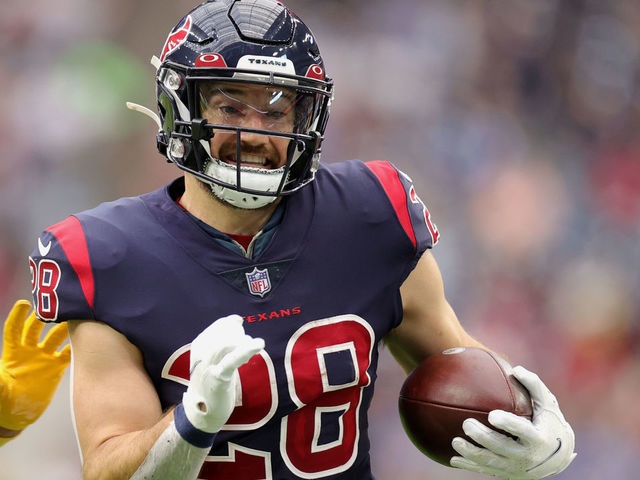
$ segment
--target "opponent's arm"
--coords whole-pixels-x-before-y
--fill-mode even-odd
[[[391,353],[407,373],[411,371],[426,357],[452,347],[463,346],[486,348],[466,332],[458,320],[455,313],[445,297],[443,282],[439,268],[431,253],[426,251],[400,289],[403,307],[403,320],[399,326],[387,334],[385,341]]]
[[[42,414],[50,402],[70,360],[70,349],[68,345],[58,352],[58,349],[67,337],[67,325],[57,325],[50,330],[41,342],[40,337],[44,324],[36,318],[33,312],[28,316],[31,305],[27,300],[19,300],[15,304],[5,322],[2,353],[0,360],[0,446],[16,436]]]
[[[144,368],[140,351],[123,336],[103,323],[88,321],[72,321],[70,329],[74,355],[73,396],[75,420],[83,456],[83,475],[86,480],[154,478],[160,480],[192,480],[196,478],[217,432],[229,417],[235,404],[235,385],[237,368],[265,346],[263,341],[244,335],[241,317],[233,316],[215,321],[192,342],[191,361],[191,380],[182,402],[176,409],[163,416],[158,396]]]

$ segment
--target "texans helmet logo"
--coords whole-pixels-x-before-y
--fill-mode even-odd
[[[185,42],[190,32],[192,24],[192,20],[190,14],[186,19],[183,25],[177,30],[169,35],[165,43],[160,59],[161,62],[164,61],[165,57],[176,49]]]

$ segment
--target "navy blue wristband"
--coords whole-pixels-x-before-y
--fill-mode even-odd
[[[210,433],[202,431],[193,426],[186,415],[182,403],[181,403],[174,409],[174,421],[176,429],[183,439],[189,443],[199,448],[210,448],[213,444],[217,433]]]

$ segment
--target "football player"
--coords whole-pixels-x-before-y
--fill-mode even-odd
[[[320,166],[320,153],[334,92],[313,32],[292,12],[277,0],[215,0],[198,5],[177,23],[155,59],[158,115],[141,106],[129,105],[156,120],[158,150],[184,173],[180,178],[153,192],[108,203],[70,217],[42,232],[29,263],[38,282],[34,291],[39,318],[52,322],[69,321],[74,356],[73,403],[85,479],[254,479],[371,478],[367,413],[373,395],[379,346],[382,339],[407,372],[427,356],[453,346],[483,346],[464,330],[446,300],[439,268],[428,250],[437,243],[440,234],[409,178],[390,163],[350,161]],[[465,430],[480,446],[456,438],[453,465],[506,478],[539,478],[562,471],[573,458],[574,434],[539,378],[521,369],[516,375],[530,390],[536,406],[533,421],[524,422],[503,411],[492,414],[493,423],[519,440],[467,420]]]
[[[26,300],[20,300],[15,303],[4,324],[4,330],[2,354],[0,358],[0,446],[13,439],[29,425],[39,418],[49,404],[70,361],[70,345],[58,350],[69,334],[66,324],[57,325],[50,329],[44,339],[40,342],[40,337],[44,324],[38,320],[33,312],[29,313],[32,305]]]

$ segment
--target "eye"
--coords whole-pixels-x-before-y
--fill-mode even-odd
[[[238,109],[237,108],[230,105],[223,105],[219,107],[219,108],[222,113],[227,116],[243,115],[243,112]]]
[[[284,118],[286,116],[286,112],[278,111],[269,111],[267,114],[268,117],[272,119],[277,120]]]

